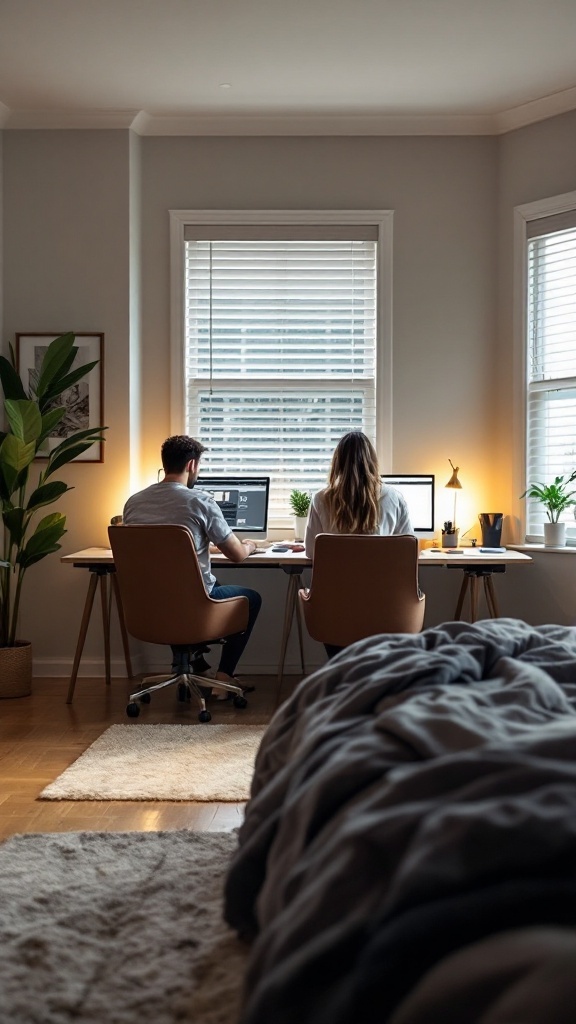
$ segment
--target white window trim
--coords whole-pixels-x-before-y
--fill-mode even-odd
[[[526,330],[527,284],[527,225],[532,221],[576,209],[576,190],[553,197],[514,207],[513,281],[513,436],[515,457],[513,469],[513,508],[520,523],[521,537],[526,537],[526,503],[519,498],[527,485],[525,478],[526,456],[527,391]]]
[[[393,444],[392,430],[393,420],[392,397],[392,259],[393,211],[389,210],[170,210],[171,322],[170,420],[172,433],[181,433],[185,415],[184,340],[185,297],[184,292],[184,226],[191,224],[369,224],[377,227],[378,235],[376,272],[377,276],[376,405],[376,447],[383,472],[391,472]]]

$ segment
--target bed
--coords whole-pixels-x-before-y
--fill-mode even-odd
[[[553,625],[532,627],[513,619],[498,619],[471,624],[452,622],[414,635],[378,636],[353,645],[303,682],[275,714],[258,751],[250,800],[226,883],[225,918],[251,945],[241,1024],[460,1024],[567,1023],[574,1020],[576,930],[576,629]]]

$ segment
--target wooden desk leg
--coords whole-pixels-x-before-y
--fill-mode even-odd
[[[454,616],[455,621],[460,620],[465,598],[469,583],[469,579],[468,574],[464,573],[461,587]]]
[[[88,590],[77,643],[76,650],[69,685],[66,703],[72,703],[80,661],[85,641],[96,590],[98,581],[98,575],[94,572],[90,572],[90,576]]]
[[[478,577],[474,575],[470,577],[470,601],[471,615],[470,619],[471,623],[476,623],[478,611]]]
[[[296,614],[299,637],[301,661],[303,674],[305,674],[303,643],[302,624],[298,596],[298,592],[301,586],[302,569],[292,570],[287,572],[289,578],[287,587],[284,622],[279,659],[276,700],[275,707],[279,707],[283,678],[283,674],[286,652],[293,619]]]
[[[491,618],[499,618],[500,616],[492,575],[484,576],[484,585],[486,601]]]
[[[104,646],[105,668],[105,679],[106,685],[111,685],[110,654],[110,622],[108,602],[108,578],[106,573],[100,576],[101,592],[102,619],[103,625]]]
[[[278,681],[278,692],[279,694],[283,679],[283,672],[286,652],[294,613],[294,603],[296,592],[293,583],[293,576],[289,575],[286,597],[284,621],[279,660]]]
[[[300,603],[298,596],[298,593],[301,588],[301,575],[296,575],[290,578],[295,580],[294,593],[294,606],[296,617],[299,641],[300,656],[301,660],[302,673],[306,675],[304,656],[302,617]]]
[[[116,573],[111,574],[112,591],[115,597],[121,635],[128,678],[133,678],[133,673],[131,663],[128,634],[126,629],[122,603],[119,588],[118,581]]]

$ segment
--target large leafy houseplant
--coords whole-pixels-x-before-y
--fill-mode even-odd
[[[29,568],[61,547],[59,541],[65,532],[66,516],[57,511],[37,518],[41,510],[57,501],[70,488],[64,481],[52,479],[55,472],[88,449],[94,442],[103,440],[101,426],[77,430],[69,434],[51,450],[47,451],[47,440],[65,415],[66,407],[59,402],[64,392],[89,373],[97,361],[72,368],[78,349],[74,346],[75,334],[67,333],[53,340],[46,349],[41,365],[26,389],[16,367],[14,352],[10,345],[10,359],[0,355],[0,381],[4,395],[5,429],[0,432],[0,495],[4,540],[3,558],[0,562],[0,648],[17,646],[16,634],[23,582]],[[33,467],[34,460],[39,453],[47,460]]]
[[[557,476],[552,484],[536,483],[530,484],[520,498],[529,497],[537,500],[544,506],[549,522],[558,523],[561,515],[568,507],[576,505],[576,488],[570,490],[570,485],[576,481],[576,469],[569,476],[563,475]]]

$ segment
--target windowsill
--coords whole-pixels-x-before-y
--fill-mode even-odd
[[[539,552],[554,554],[563,554],[576,555],[576,546],[566,546],[556,547],[546,546],[542,543],[526,543],[522,544],[510,544],[506,545],[509,549],[529,553]]]

